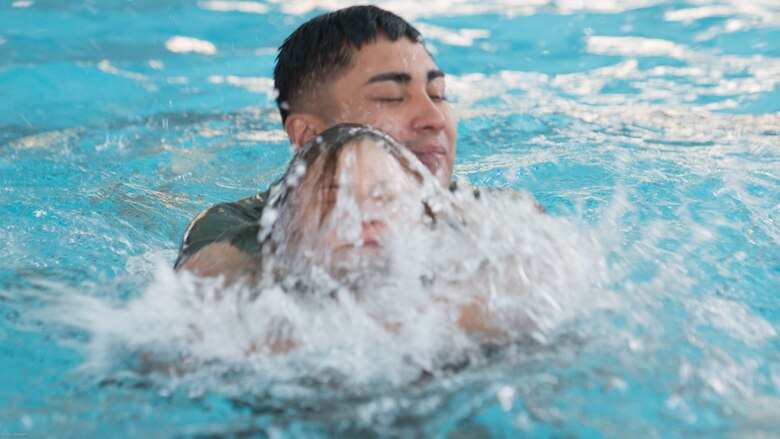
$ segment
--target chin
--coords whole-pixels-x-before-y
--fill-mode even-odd
[[[371,283],[372,279],[379,279],[388,274],[390,270],[390,261],[383,251],[382,246],[373,246],[354,247],[346,246],[338,248],[331,254],[330,267],[330,272],[333,277],[348,286],[357,286]]]

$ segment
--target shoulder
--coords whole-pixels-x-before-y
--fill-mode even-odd
[[[256,272],[257,265],[255,260],[248,254],[238,249],[232,245],[226,242],[216,242],[207,245],[186,260],[181,266],[182,269],[203,277],[211,277],[224,276],[223,280],[226,285],[247,277],[251,277]]]
[[[189,225],[184,236],[184,241],[189,242],[206,237],[217,237],[235,227],[257,222],[260,218],[266,203],[267,193],[260,193],[248,198],[233,202],[220,203],[210,207],[199,214]]]
[[[185,232],[182,242],[178,258],[174,266],[177,269],[191,256],[210,244],[218,242],[233,243],[237,236],[247,234],[247,231],[258,224],[267,201],[268,192],[263,192],[241,200],[217,204],[204,210],[190,223]]]

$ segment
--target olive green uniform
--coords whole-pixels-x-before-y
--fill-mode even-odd
[[[217,204],[205,210],[192,221],[186,230],[174,268],[178,269],[193,255],[209,244],[219,242],[226,242],[251,255],[260,254],[261,245],[257,238],[260,228],[260,219],[268,198],[268,191],[237,201]]]

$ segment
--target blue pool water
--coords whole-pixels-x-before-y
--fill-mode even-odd
[[[549,267],[549,276],[533,278],[529,288],[558,304],[536,316],[537,332],[502,345],[463,349],[467,365],[434,361],[460,341],[432,335],[438,327],[421,321],[405,344],[358,325],[329,323],[334,345],[270,358],[240,356],[234,321],[251,322],[285,299],[268,294],[261,306],[249,305],[241,313],[218,304],[201,308],[186,301],[194,281],[176,278],[170,271],[185,226],[204,207],[260,191],[280,175],[291,156],[274,104],[271,77],[276,46],[299,24],[335,2],[313,0],[264,2],[147,0],[64,1],[14,0],[0,4],[0,432],[42,437],[172,437],[244,435],[266,437],[772,437],[780,435],[780,43],[780,4],[772,0],[492,1],[376,2],[418,24],[448,81],[448,91],[460,123],[455,174],[477,185],[530,191],[551,217],[523,217],[510,206],[493,221],[522,236],[524,229],[550,239],[526,244]],[[138,352],[166,352],[169,361],[197,358],[182,374],[145,370]],[[189,346],[178,330],[195,325],[214,337]]]

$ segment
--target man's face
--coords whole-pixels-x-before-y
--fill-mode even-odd
[[[444,186],[448,185],[453,171],[457,130],[457,123],[445,98],[445,78],[421,43],[415,42],[403,37],[394,42],[381,35],[375,42],[364,46],[353,55],[353,66],[349,71],[327,86],[328,104],[321,115],[328,127],[340,123],[356,123],[370,125],[385,131],[412,151]]]

